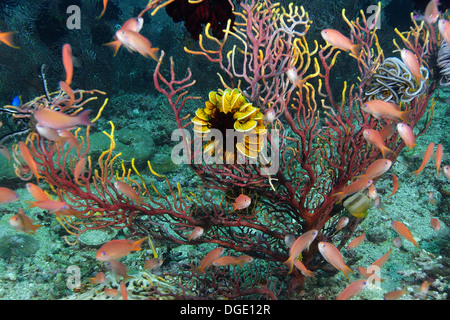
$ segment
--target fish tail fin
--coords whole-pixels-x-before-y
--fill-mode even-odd
[[[141,244],[148,238],[147,237],[140,239],[133,243],[133,251],[138,251],[142,250],[141,248]]]
[[[413,240],[411,241],[415,247],[418,247],[416,248],[420,249],[420,247],[418,243],[415,239],[411,239]]]
[[[413,111],[414,110],[408,110],[410,111],[405,111],[401,112],[400,119],[405,122],[410,123],[411,118]]]
[[[334,194],[333,193],[333,197],[337,197],[338,198],[336,202],[336,203],[340,203],[344,197],[345,196],[344,192],[339,192]]]
[[[293,261],[292,257],[290,257],[284,262],[283,263],[287,268],[288,266],[289,271],[288,274],[292,273],[294,265],[294,261]]]
[[[88,109],[83,111],[78,115],[79,122],[80,120],[80,124],[87,125],[92,125],[92,123],[89,118],[89,115],[92,110]]]
[[[363,44],[357,44],[353,45],[350,49],[351,53],[357,57],[359,57],[360,54],[362,50],[363,46]]]
[[[341,269],[347,279],[349,279],[348,274],[350,273],[354,273],[349,267],[345,265],[342,269]]]
[[[28,208],[31,208],[36,207],[36,202],[26,200],[22,200],[28,205]]]
[[[19,49],[19,47],[15,46],[12,35],[17,32],[14,31],[12,32],[6,32],[0,33],[0,41],[4,43],[10,47],[12,48]]]
[[[150,57],[152,58],[156,61],[160,60],[159,59],[158,55],[159,51],[159,48],[151,48],[149,52]]]
[[[121,42],[118,40],[114,40],[116,41],[113,41],[102,45],[110,47],[114,52],[114,55],[112,56],[116,56],[117,53],[121,45]]]
[[[395,152],[387,147],[382,147],[381,150],[383,158],[385,158],[385,159],[391,155],[395,155]]]

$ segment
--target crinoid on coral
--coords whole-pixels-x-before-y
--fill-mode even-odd
[[[204,153],[210,156],[214,156],[217,163],[224,160],[228,163],[236,163],[238,155],[236,151],[248,158],[256,158],[264,145],[264,139],[267,133],[267,130],[264,124],[264,117],[259,108],[254,107],[237,89],[227,89],[209,93],[209,100],[205,102],[205,108],[199,108],[196,112],[196,116],[191,120],[194,124],[193,132],[204,141],[208,141],[204,144]]]
[[[364,95],[369,98],[368,100],[376,99],[393,102],[398,104],[402,101],[404,102],[409,102],[418,96],[422,95],[426,89],[427,80],[429,76],[429,72],[427,68],[421,67],[420,71],[424,78],[419,84],[403,62],[399,59],[395,57],[389,57],[381,64],[373,75],[371,81]]]
[[[440,83],[441,86],[449,86],[450,84],[450,46],[444,41],[442,41],[441,45],[438,52],[437,64],[440,70],[440,72],[439,70],[441,76]]]

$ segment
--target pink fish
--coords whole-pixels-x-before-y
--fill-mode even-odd
[[[241,194],[234,200],[236,201],[232,204],[233,208],[233,211],[237,210],[241,210],[246,208],[250,206],[251,202],[251,198],[246,195],[242,194]]]
[[[323,39],[333,46],[345,51],[350,51],[354,56],[358,57],[362,49],[362,44],[355,44],[347,37],[338,31],[333,29],[325,29],[321,31],[321,35]]]
[[[89,119],[89,115],[91,111],[89,109],[82,111],[79,115],[73,116],[54,110],[47,108],[42,108],[35,111],[33,115],[36,120],[40,125],[57,130],[62,130],[71,129],[76,127],[80,125],[93,125]]]
[[[413,111],[414,110],[406,111],[401,111],[398,105],[391,102],[387,102],[382,100],[372,100],[363,104],[361,108],[363,111],[373,115],[375,118],[380,119],[383,117],[395,120],[400,119],[405,122],[408,122]]]
[[[401,57],[404,63],[408,69],[418,82],[422,81],[424,79],[420,71],[420,67],[421,67],[414,53],[409,50],[405,49],[401,49]]]
[[[192,270],[196,273],[203,273],[205,269],[212,265],[214,261],[221,257],[224,252],[225,249],[223,247],[219,247],[219,248],[214,249],[207,254],[202,260],[199,266]]]
[[[309,249],[310,244],[313,242],[318,234],[318,230],[313,229],[306,232],[297,238],[290,248],[289,253],[289,257],[283,264],[287,266],[289,269],[289,273],[291,273],[292,272],[295,260],[298,260],[298,258],[302,251],[306,249],[310,250]]]
[[[11,203],[19,200],[19,195],[11,189],[10,189],[6,187],[0,187],[0,203],[3,204]]]
[[[405,143],[407,147],[411,149],[412,148],[415,146],[416,146],[415,141],[415,137],[411,128],[411,127],[404,123],[398,123],[397,125],[397,129],[399,133],[400,136]]]
[[[143,202],[145,200],[137,194],[137,193],[132,187],[125,183],[121,181],[115,181],[114,183],[114,187],[120,192],[130,198],[134,200],[139,204]]]
[[[367,284],[367,280],[365,279],[361,279],[363,280],[358,280],[353,282],[342,291],[336,299],[337,300],[348,300],[357,295],[365,288]]]
[[[381,150],[383,158],[387,158],[390,155],[394,153],[392,150],[387,147],[381,135],[378,131],[371,129],[367,129],[363,131],[363,135],[367,142],[372,145],[376,146],[377,148]]]
[[[22,209],[19,209],[19,213],[15,215],[9,219],[9,221],[10,225],[18,231],[27,233],[28,234],[32,234],[34,235],[36,230],[44,226],[42,225],[34,225],[32,219],[25,215]]]
[[[443,146],[442,144],[438,144],[436,150],[436,165],[437,177],[439,177],[439,173],[440,167],[442,161],[443,155]]]
[[[194,240],[202,236],[204,232],[204,229],[201,227],[195,227],[191,234],[189,234],[188,239],[188,241]]]
[[[137,32],[125,29],[120,29],[115,34],[117,41],[131,52],[135,51],[139,53],[145,57],[150,57],[157,61],[158,60],[158,56],[159,48],[153,48],[151,42],[146,38]],[[105,45],[112,47],[117,53],[118,47],[117,42],[114,41]]]
[[[353,271],[346,265],[344,259],[339,251],[333,244],[326,242],[319,242],[318,246],[319,250],[319,251],[326,261],[330,263],[332,265],[337,269],[342,271],[347,279],[348,279],[348,274]]]

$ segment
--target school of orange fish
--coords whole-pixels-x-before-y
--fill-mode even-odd
[[[378,119],[389,119],[393,122],[400,120],[397,124],[388,125],[380,131],[365,129],[363,135],[367,142],[380,150],[383,158],[375,161],[359,176],[350,184],[334,195],[338,203],[348,196],[368,189],[369,198],[380,201],[373,181],[391,169],[392,161],[385,159],[394,152],[387,147],[384,141],[392,135],[396,129],[407,147],[411,149],[416,146],[414,133],[408,123],[412,111],[401,111],[398,105],[380,100],[366,101],[361,109]],[[75,116],[71,116],[55,110],[43,108],[33,112],[36,123],[36,131],[43,137],[69,144],[75,140],[69,131],[81,125],[91,125],[89,118],[90,110],[86,110]],[[104,293],[109,296],[121,295],[123,299],[127,298],[125,282],[129,278],[126,266],[117,260],[135,251],[141,250],[141,245],[147,238],[136,240],[112,240],[100,247],[95,256],[97,260],[105,263],[105,267],[114,274],[123,277],[119,290],[106,288]],[[127,20],[116,33],[114,41],[106,44],[114,50],[114,56],[122,45],[131,52],[135,51],[146,57],[158,58],[158,49],[152,47],[150,42],[139,33],[143,25],[142,15],[150,8],[151,1],[138,17]],[[296,238],[291,238],[285,241],[289,247],[289,257],[284,263],[290,274],[295,266],[305,277],[313,277],[314,273],[306,268],[299,258],[304,250],[309,250],[310,246],[319,234],[319,230],[310,230]],[[355,268],[363,279],[354,281],[341,292],[337,299],[342,300],[350,299],[360,293],[367,285],[369,281],[383,281],[375,271],[380,269],[388,259],[392,251],[390,248],[387,253],[376,261],[368,268],[360,267]],[[26,189],[36,201],[28,201],[29,207],[36,207],[53,213],[57,216],[78,214],[67,203],[53,199],[36,184],[26,183]],[[192,269],[194,273],[201,273],[211,266],[243,265],[252,262],[253,258],[247,255],[235,256],[222,256],[226,248],[219,247],[206,254],[198,266]],[[342,254],[332,243],[322,241],[317,244],[321,256],[336,269],[342,271],[347,279],[353,270],[347,266]],[[353,44],[351,40],[336,30],[327,29],[322,31],[322,36],[328,43],[357,57],[361,49],[360,45]],[[67,78],[60,82],[60,89],[73,98],[73,93],[70,87],[73,73],[72,51],[69,44],[65,44],[62,49],[62,58]],[[24,212],[22,208],[18,213],[9,219],[10,225],[18,231],[33,235],[43,225],[36,225]],[[423,81],[418,60],[410,50],[402,49],[401,58],[418,82]],[[25,142],[18,142],[20,155],[39,183],[40,176],[38,167]],[[438,144],[435,153],[436,174],[438,178],[441,170],[446,178],[450,180],[450,166],[446,165],[441,169],[444,152],[442,144]],[[420,249],[419,245],[407,227],[401,221],[391,221],[392,228],[402,237]],[[121,181],[115,181],[114,186],[119,192],[138,203],[144,201],[132,187]],[[6,187],[0,187],[0,203],[8,204],[19,200],[18,193]],[[420,167],[412,173],[417,177],[424,169],[434,153],[435,145],[432,141],[428,146]],[[439,17],[435,0],[431,0],[424,16],[433,24]],[[252,201],[248,196],[241,194],[232,205],[233,211],[247,208]],[[440,17],[438,25],[443,38],[450,44],[450,23]],[[0,41],[13,48],[17,48],[13,41],[13,32],[2,32],[0,36]],[[152,270],[162,265],[163,259],[155,257],[145,262],[144,269]],[[365,232],[348,243],[346,250],[353,250],[365,240]],[[188,241],[195,240],[204,234],[203,228],[197,226],[187,237]],[[397,299],[407,292],[403,289],[389,292],[384,295],[385,299]],[[393,191],[386,197],[391,197],[398,190],[398,178],[392,173]],[[101,272],[91,279],[93,283],[105,282],[105,274]],[[430,226],[437,232],[440,228],[439,219],[431,217]],[[337,222],[337,232],[350,221],[346,216]],[[74,176],[80,175],[85,159],[81,159]],[[426,295],[430,283],[425,280],[420,291]],[[394,246],[401,246],[401,238],[394,238]],[[108,0],[103,0],[104,8],[98,19],[104,14]],[[297,81],[294,75],[289,75],[290,80]]]

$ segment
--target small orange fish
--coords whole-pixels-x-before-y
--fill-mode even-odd
[[[400,119],[405,122],[408,122],[413,111],[414,110],[406,111],[401,111],[398,105],[391,102],[387,102],[382,100],[372,100],[362,104],[364,105],[360,108],[364,111],[370,114],[379,120],[383,117],[390,119],[397,120],[395,119]]]
[[[76,184],[79,184],[79,181],[78,181],[81,175],[85,170],[86,158],[84,157],[80,159],[79,160],[76,165],[73,173],[74,177],[74,180]]]
[[[20,197],[19,196],[17,193],[10,189],[5,187],[0,187],[0,203],[5,204],[11,203],[19,200]]]
[[[237,257],[236,257],[238,261],[238,263],[241,267],[242,265],[243,264],[249,263],[253,262],[254,258],[248,255],[242,255]]]
[[[443,146],[442,144],[438,144],[436,150],[436,165],[437,177],[439,177],[439,173],[440,167],[442,161],[443,155]]]
[[[294,243],[291,246],[289,252],[289,258],[282,264],[286,265],[289,269],[289,273],[291,273],[292,272],[295,260],[298,260],[298,258],[302,251],[306,249],[309,250],[310,245],[314,241],[318,234],[318,230],[314,229],[313,229],[304,233],[296,239]]]
[[[355,44],[347,37],[338,31],[333,29],[325,29],[321,31],[321,35],[323,39],[333,46],[345,51],[350,51],[354,56],[358,57],[362,49],[363,44]]]
[[[62,55],[63,65],[65,69],[66,74],[66,78],[65,82],[70,87],[73,75],[73,65],[72,50],[71,45],[67,43],[63,45],[62,51]]]
[[[226,266],[230,265],[230,266],[238,264],[241,264],[240,260],[233,256],[223,256],[213,261],[212,265],[217,266]]]
[[[397,132],[398,130],[400,136],[405,143],[406,146],[411,149],[412,148],[416,146],[415,141],[415,137],[412,130],[410,126],[405,123],[402,122],[397,124]]]
[[[357,295],[366,287],[367,281],[366,279],[361,279],[363,280],[358,280],[353,282],[342,291],[336,299],[337,300],[348,300]]]
[[[387,147],[382,137],[378,131],[371,129],[367,129],[363,131],[363,135],[367,142],[372,145],[376,146],[382,153],[382,158],[386,158],[395,152],[393,151]]]
[[[114,260],[109,260],[111,261],[105,261],[104,264],[106,268],[114,274],[122,277],[124,281],[126,281],[132,278],[132,277],[128,275],[128,267],[124,264],[118,261]]]
[[[348,250],[354,249],[355,248],[361,244],[365,239],[365,233],[363,233],[363,234],[357,237],[348,244],[347,249]]]
[[[379,160],[375,160],[371,165],[370,164],[366,170],[365,174],[358,177],[356,178],[361,179],[375,179],[375,178],[380,176],[386,172],[390,169],[392,165],[392,161],[388,159],[377,159]]]
[[[77,139],[70,131],[66,130],[56,130],[59,137],[60,137],[60,141],[64,143],[68,143],[72,148],[76,149],[77,153],[79,153],[80,148],[81,144]]]
[[[192,270],[196,273],[203,273],[206,268],[212,265],[212,263],[220,257],[221,257],[224,252],[225,249],[222,247],[218,247],[218,248],[211,250],[202,260],[199,266]]]
[[[314,277],[315,275],[316,274],[312,271],[308,270],[304,264],[299,260],[295,260],[294,265],[304,276],[309,277]]]
[[[69,98],[69,103],[68,101],[69,106],[72,106],[74,102],[75,98],[74,92],[73,91],[69,85],[64,81],[60,81],[59,83],[61,90],[67,94]]]
[[[439,231],[441,227],[440,224],[439,220],[436,218],[431,217],[430,220],[430,226],[434,229],[432,230]]]
[[[109,261],[118,259],[127,255],[133,251],[140,251],[142,242],[148,238],[144,238],[136,241],[127,239],[119,240],[112,240],[106,243],[97,251],[96,255],[96,259],[100,261]]]
[[[35,127],[37,132],[39,135],[39,136],[51,141],[59,142],[61,139],[61,138],[58,133],[57,130],[50,128],[44,126],[38,123],[36,123]]]
[[[443,171],[445,176],[446,176],[446,178],[450,180],[450,166],[447,165],[443,167]]]
[[[23,232],[29,234],[35,234],[36,230],[44,226],[42,225],[37,225],[33,224],[33,222],[31,218],[24,214],[23,210],[19,207],[19,213],[15,215],[10,218],[9,222],[12,227],[18,231]]]
[[[120,43],[122,45],[126,48],[131,52],[135,51],[139,53],[145,57],[150,57],[157,61],[158,61],[158,56],[159,48],[153,48],[151,42],[146,38],[137,32],[130,30],[125,29],[121,29],[116,32],[115,36]],[[117,52],[118,48],[118,43],[114,41],[107,44],[105,44],[111,47],[111,48]]]
[[[37,202],[43,201],[47,201],[51,200],[45,192],[38,186],[32,183],[27,183],[26,186],[26,188],[35,200]]]
[[[368,191],[368,197],[372,200],[373,200],[377,199],[378,195],[376,188],[374,184],[373,184],[369,186]]]
[[[11,155],[9,151],[6,146],[2,145],[0,145],[0,153],[8,160],[8,164],[10,164],[11,160]]]
[[[422,295],[423,294],[425,299],[426,299],[429,289],[430,283],[426,280],[422,283],[420,291],[421,291]]]
[[[68,204],[62,201],[52,200],[48,200],[44,201],[37,201],[33,202],[31,201],[27,201],[28,204],[30,208],[35,207],[37,207],[43,210],[47,210],[52,212],[56,212],[69,209],[70,208]]]
[[[114,187],[121,193],[128,197],[129,198],[134,200],[139,204],[143,203],[144,199],[141,197],[139,195],[131,186],[121,181],[115,181],[114,183]]]
[[[242,194],[241,194],[234,200],[236,201],[232,204],[233,210],[233,211],[237,210],[241,210],[246,208],[250,206],[251,202],[251,198],[246,195]]]
[[[336,225],[336,229],[335,232],[339,231],[345,227],[348,223],[349,222],[349,218],[345,216],[343,217],[341,217],[338,221]]]
[[[393,191],[386,197],[388,198],[395,194],[397,192],[398,188],[398,179],[396,175],[394,174],[392,174],[393,187]]]
[[[202,236],[204,232],[204,229],[201,227],[195,227],[191,234],[189,234],[188,239],[188,241],[195,240]]]
[[[338,198],[337,199],[336,201],[337,203],[341,202],[344,197],[348,195],[352,195],[353,194],[364,190],[370,186],[373,182],[373,179],[361,178],[360,179],[356,179],[354,182],[347,186],[343,188],[343,190],[337,193],[333,194],[333,196]]]
[[[19,47],[15,46],[12,35],[17,32],[14,31],[12,32],[0,32],[0,41],[4,43],[10,47],[12,48],[19,49]]]
[[[385,264],[389,257],[392,251],[392,248],[390,248],[387,252],[386,254],[385,254],[380,258],[375,261],[372,265],[373,266],[378,266],[380,268]]]
[[[385,294],[384,296],[384,300],[394,300],[398,299],[403,295],[407,293],[406,290],[406,288],[401,289],[403,290],[397,290],[391,291]]]
[[[420,67],[421,67],[417,58],[413,52],[409,50],[405,49],[401,49],[401,56],[402,60],[408,69],[418,82],[419,82],[425,79],[424,78],[421,73],[420,71]]]
[[[352,274],[354,272],[346,265],[343,257],[339,251],[333,244],[326,242],[319,242],[318,246],[319,250],[319,251],[326,261],[333,265],[337,270],[341,270],[344,274],[347,279],[348,279],[348,275],[351,271]]]
[[[264,120],[272,124],[276,119],[276,113],[273,107],[271,107],[265,111]]]
[[[128,295],[126,286],[124,282],[124,281],[125,280],[121,281],[120,286],[120,292],[122,296],[122,300],[126,300],[128,299],[127,296]]]
[[[95,277],[88,278],[92,283],[93,284],[100,283],[104,283],[105,281],[105,276],[104,272],[98,272],[95,276]]]
[[[38,182],[41,177],[39,174],[38,169],[38,165],[31,154],[31,152],[23,141],[19,141],[18,145],[20,152],[21,155],[27,166],[28,166],[35,176]]]
[[[415,246],[420,249],[420,247],[416,240],[413,238],[412,234],[407,228],[404,224],[398,221],[392,221],[391,223],[393,227],[397,232],[400,236],[404,237],[405,239],[413,243],[414,245]]]
[[[58,130],[62,130],[71,129],[76,127],[80,125],[92,125],[92,124],[89,118],[89,115],[92,110],[88,109],[83,111],[75,116],[71,116],[61,112],[46,108],[42,108],[35,111],[33,115],[37,122],[43,126],[54,129]]]
[[[433,153],[435,144],[432,141],[428,146],[425,153],[423,160],[419,169],[411,173],[416,175],[416,177],[418,176],[420,172],[424,169],[430,158]]]
[[[442,18],[440,19],[439,20],[438,25],[439,31],[443,40],[448,44],[450,44],[450,22]]]
[[[109,288],[105,288],[104,291],[105,295],[109,297],[114,297],[118,296],[119,292],[117,289]]]
[[[145,261],[144,265],[144,269],[146,269],[149,271],[151,271],[159,267],[163,264],[164,260],[159,258],[152,258],[150,259]]]

